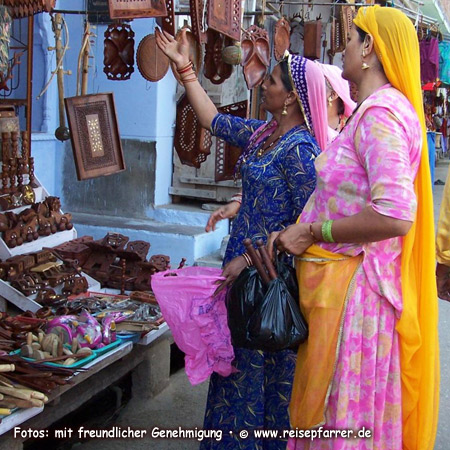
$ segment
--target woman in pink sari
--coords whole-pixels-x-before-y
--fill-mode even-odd
[[[420,62],[417,38],[412,22],[398,10],[376,6],[359,9],[345,52],[343,76],[357,85],[359,94],[357,108],[340,134],[316,160],[317,186],[304,209],[298,223],[272,235],[268,243],[269,252],[275,240],[279,249],[296,255],[301,307],[309,326],[309,339],[299,348],[289,412],[292,429],[315,431],[315,438],[296,435],[288,442],[288,449],[432,450],[436,433],[439,391],[439,368],[437,326],[437,298],[434,277],[435,264],[433,210],[420,80]],[[330,430],[350,430],[345,437],[338,434],[330,438]]]

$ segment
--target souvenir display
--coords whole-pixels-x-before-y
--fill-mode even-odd
[[[204,25],[203,20],[204,14],[204,10],[206,2],[205,0],[189,0],[190,11],[192,32],[196,38],[197,42],[201,43],[201,44],[206,42],[206,36],[204,30]]]
[[[223,47],[230,43],[228,38],[225,37],[213,29],[209,28],[206,33],[206,38],[204,68],[204,76],[214,84],[220,84],[230,77],[233,69],[231,65],[223,61],[222,54]]]
[[[169,58],[156,46],[155,35],[151,34],[144,37],[139,44],[136,57],[137,64],[140,74],[147,80],[153,82],[157,82],[165,76],[169,68]]]
[[[132,30],[130,25],[122,23],[118,24],[115,23],[108,26],[104,34],[105,38],[104,45],[104,72],[109,80],[125,80],[129,79],[134,71],[134,38],[135,34]]]
[[[318,20],[314,21],[304,23],[304,57],[308,58],[313,60],[320,59],[321,55],[322,47],[321,43],[322,27],[322,22]]]
[[[165,31],[174,36],[176,32],[175,23],[175,12],[174,7],[173,0],[166,0],[166,5],[167,15],[163,17],[158,17],[156,20],[159,26]]]
[[[113,94],[108,93],[66,98],[65,102],[70,130],[72,146],[78,179],[82,180],[117,173],[125,170],[125,164],[119,132]]]
[[[121,0],[108,0],[110,16],[113,19],[130,19],[150,17],[162,17],[167,16],[167,9],[164,0],[129,0],[125,1]]]
[[[289,50],[290,44],[290,26],[287,20],[283,16],[275,25],[273,42],[274,40],[274,56],[277,61],[280,61],[283,57],[286,50]]]
[[[242,60],[241,64],[244,69],[244,76],[248,89],[252,89],[262,83],[267,73],[270,62],[270,52],[269,39],[267,31],[252,24],[243,34],[241,43],[242,51]]]
[[[235,174],[235,166],[242,151],[240,148],[231,145],[222,139],[216,137],[216,150],[215,173],[215,181],[220,181],[233,179]],[[248,117],[249,104],[247,100],[240,102],[218,108],[219,112],[226,114],[231,114],[239,117],[246,118]]]
[[[210,148],[212,143],[210,132],[202,127],[188,100],[186,95],[183,95],[177,104],[176,125],[174,143],[175,148],[182,163],[194,167],[200,167],[201,163],[205,161],[210,152]]]
[[[208,6],[208,28],[211,28],[229,37],[234,40],[239,41],[241,40],[241,0],[210,0]]]

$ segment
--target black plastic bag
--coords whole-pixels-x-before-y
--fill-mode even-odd
[[[294,268],[278,260],[277,265],[278,278],[271,280],[266,286],[262,281],[260,276],[254,267],[249,267],[243,270],[229,290],[227,296],[227,305],[228,323],[231,333],[232,342],[234,346],[269,351],[277,351],[289,348],[294,349],[308,337],[307,325],[298,305],[298,285]]]

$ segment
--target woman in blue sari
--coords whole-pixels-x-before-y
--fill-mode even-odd
[[[224,287],[231,284],[248,263],[243,242],[245,238],[266,240],[271,232],[284,228],[295,222],[315,187],[316,180],[314,161],[327,142],[326,93],[324,77],[317,65],[299,56],[290,56],[277,65],[262,86],[262,107],[273,116],[270,122],[239,118],[229,115],[220,114],[197,80],[188,59],[188,49],[184,37],[178,43],[169,34],[156,32],[158,46],[176,65],[190,102],[202,126],[211,130],[213,134],[244,150],[236,164],[242,178],[243,195],[240,210],[234,221],[224,260]],[[225,378],[215,373],[211,377],[204,425],[204,429],[224,430],[221,442],[210,439],[202,441],[200,449],[257,449],[277,450],[286,448],[287,436],[274,439],[263,439],[254,437],[253,430],[262,429],[286,430],[290,429],[287,409],[289,404],[296,354],[290,350],[268,352],[234,347],[236,372]]]

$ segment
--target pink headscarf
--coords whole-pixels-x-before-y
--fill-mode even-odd
[[[350,87],[348,82],[342,78],[342,71],[339,67],[332,65],[327,64],[317,63],[326,79],[327,79],[329,83],[340,99],[343,101],[345,109],[344,110],[344,115],[346,118],[350,117],[352,113],[356,106],[356,103],[351,99],[350,94]]]
[[[328,141],[328,122],[326,104],[326,88],[324,76],[320,68],[312,61],[307,59],[306,62],[306,80],[308,96],[308,100],[310,108],[312,122],[312,126],[315,138],[322,151],[326,149]]]

